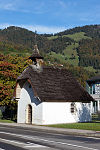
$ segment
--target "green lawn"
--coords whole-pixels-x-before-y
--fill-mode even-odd
[[[10,120],[2,120],[4,119],[0,120],[0,122],[5,123],[14,123],[14,121]]]
[[[100,122],[98,123],[77,123],[63,124],[49,125],[49,127],[54,127],[61,128],[65,128],[76,129],[89,130],[100,131]]]

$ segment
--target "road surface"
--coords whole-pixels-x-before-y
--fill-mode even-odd
[[[50,133],[38,130],[34,130],[30,128],[15,127],[11,127],[0,125],[0,150],[21,150],[25,149],[32,150],[100,150],[100,138],[88,137],[81,136],[69,135],[60,134]]]

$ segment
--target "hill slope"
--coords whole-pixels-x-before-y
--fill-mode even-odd
[[[43,35],[36,34],[37,35],[36,39],[40,52],[44,55],[46,54],[48,59],[49,58],[51,57],[51,60],[55,61],[59,63],[67,63],[71,64],[75,66],[82,66],[93,71],[100,70],[100,25],[91,25],[89,26],[77,27],[72,29],[66,30],[62,32],[55,34],[56,35],[42,34]],[[0,52],[4,54],[9,54],[14,55],[18,54],[19,55],[25,55],[29,56],[32,52],[33,47],[35,43],[35,37],[35,33],[26,29],[12,26],[0,31]]]

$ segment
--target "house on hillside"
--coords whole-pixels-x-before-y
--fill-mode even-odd
[[[91,107],[92,113],[98,113],[96,112],[100,111],[100,75],[93,77],[87,80],[87,82],[86,86],[88,93],[96,100],[92,102],[91,101],[91,105],[92,109]]]
[[[93,99],[83,87],[77,82],[75,78],[72,77],[71,73],[67,70],[63,68],[61,68],[50,66],[42,66],[43,62],[43,58],[39,53],[39,49],[38,51],[37,45],[35,45],[33,54],[29,57],[33,62],[33,64],[28,66],[17,79],[15,93],[16,100],[18,100],[18,107],[17,122],[20,123],[27,123],[43,125],[48,124],[66,123],[79,122],[83,122],[90,121],[91,119],[90,102],[94,100]]]

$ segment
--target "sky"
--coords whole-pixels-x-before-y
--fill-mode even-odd
[[[34,32],[36,29],[37,33],[55,33],[63,31],[67,29],[73,28],[79,26],[89,25],[94,24],[100,24],[100,0],[0,0],[0,29],[3,29],[9,26],[16,26],[25,28]]]

